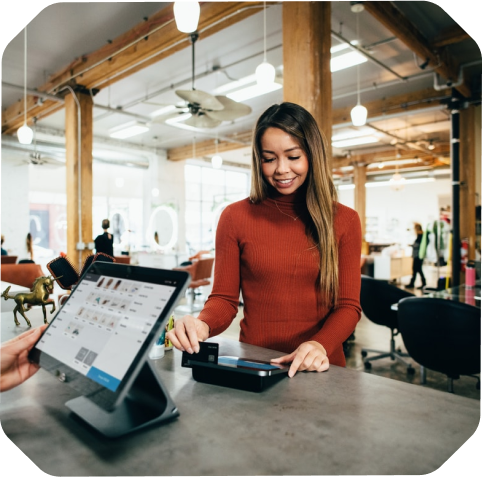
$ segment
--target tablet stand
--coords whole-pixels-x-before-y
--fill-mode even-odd
[[[150,425],[156,424],[177,417],[179,413],[174,403],[150,362],[146,361],[123,401],[110,412],[103,409],[86,397],[82,396],[66,402],[66,406],[74,413],[102,434],[108,437],[118,437],[135,431]]]

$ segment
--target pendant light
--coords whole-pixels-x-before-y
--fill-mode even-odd
[[[392,189],[397,191],[403,189],[405,184],[405,179],[398,171],[398,166],[396,166],[396,170],[394,175],[392,177],[389,182]]]
[[[218,143],[219,141],[216,137],[215,144],[215,154],[211,159],[211,163],[213,168],[216,169],[220,169],[223,163],[223,159],[222,158],[218,153]]]
[[[366,124],[367,114],[367,108],[360,104],[360,67],[361,66],[357,65],[357,104],[351,111],[351,116],[352,122],[354,126],[362,126]],[[359,40],[359,13],[364,10],[359,8],[355,9],[351,8],[357,15],[356,19],[357,37],[358,42]]]
[[[264,3],[263,16],[264,14],[264,57],[263,61],[256,69],[255,75],[256,75],[257,84],[265,86],[274,83],[275,79],[276,73],[274,66],[267,62],[266,41],[267,32],[266,31],[266,2],[262,2]]]
[[[31,144],[33,137],[33,132],[31,128],[27,124],[27,95],[26,91],[27,79],[27,27],[25,27],[24,32],[24,124],[17,131],[17,135],[18,139],[21,144]]]
[[[191,33],[197,30],[200,14],[200,7],[199,2],[183,1],[176,1],[173,8],[174,14],[175,19],[178,30],[184,33]]]

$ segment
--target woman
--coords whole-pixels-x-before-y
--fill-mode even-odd
[[[174,330],[167,335],[176,348],[193,353],[199,350],[198,342],[224,332],[237,314],[240,289],[244,300],[244,317],[241,321],[240,341],[280,351],[289,355],[274,359],[274,363],[291,363],[289,374],[290,378],[298,371],[326,371],[330,363],[345,366],[342,344],[353,332],[362,312],[359,302],[360,284],[361,228],[357,212],[336,202],[336,190],[332,181],[327,159],[327,147],[314,119],[308,111],[292,102],[271,106],[260,118],[254,130],[252,164],[252,184],[250,198],[232,204],[225,209],[219,221],[216,236],[216,257],[213,290],[198,318],[188,315],[176,321]]]
[[[423,289],[426,285],[426,280],[422,270],[422,267],[425,255],[426,247],[426,242],[424,247],[421,247],[422,244],[423,232],[422,226],[418,223],[414,223],[414,230],[416,235],[416,239],[412,245],[412,255],[413,259],[412,270],[412,277],[410,282],[407,288],[414,288],[417,274],[420,274],[422,285],[417,289]]]

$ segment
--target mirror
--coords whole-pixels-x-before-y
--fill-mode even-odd
[[[168,206],[159,206],[153,211],[151,215],[147,232],[147,238],[148,242],[154,250],[161,250],[165,251],[171,249],[176,245],[178,236],[178,225],[177,214],[175,210]]]

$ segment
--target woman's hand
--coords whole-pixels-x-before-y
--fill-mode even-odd
[[[322,345],[315,341],[309,341],[301,344],[295,351],[288,355],[271,360],[272,363],[279,364],[291,363],[291,365],[288,373],[289,377],[293,377],[297,371],[313,371],[322,372],[328,370],[329,366],[329,362],[326,351]]]
[[[173,346],[182,351],[186,351],[191,354],[199,352],[199,341],[205,341],[209,336],[209,326],[204,322],[190,315],[187,315],[178,320],[175,320],[174,329],[169,331],[165,336],[172,342]]]
[[[13,388],[22,383],[38,371],[39,367],[28,360],[28,354],[31,348],[32,348],[48,325],[46,324],[39,327],[29,330],[22,334],[2,344],[0,350],[0,391],[2,392]]]

